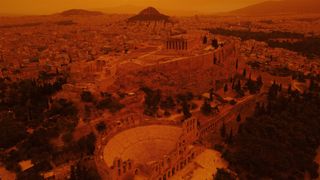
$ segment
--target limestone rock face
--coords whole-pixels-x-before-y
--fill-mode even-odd
[[[143,10],[137,15],[130,18],[129,17],[129,22],[142,21],[162,21],[169,22],[170,17],[166,15],[162,14],[156,9],[152,7],[149,7]]]
[[[309,13],[318,13],[320,10],[320,1],[318,0],[283,0],[281,1],[267,1],[260,3],[248,6],[231,12],[231,13],[235,14],[260,16],[269,15],[285,14],[296,13],[302,14]]]

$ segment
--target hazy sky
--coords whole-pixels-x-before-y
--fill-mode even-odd
[[[158,8],[174,10],[183,10],[205,12],[218,12],[227,11],[243,7],[247,5],[253,4],[259,2],[266,1],[264,0],[0,0],[0,13],[28,14],[45,14],[57,12],[64,10],[73,8],[96,9],[100,9],[125,5],[130,5],[142,7],[149,6],[154,6]]]

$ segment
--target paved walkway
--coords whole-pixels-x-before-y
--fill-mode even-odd
[[[205,151],[200,154],[194,159],[192,163],[188,164],[184,169],[180,171],[170,179],[174,180],[212,180],[212,175],[216,173],[218,167],[219,168],[227,168],[227,162],[222,159],[220,153],[214,150],[206,149]]]
[[[3,167],[0,167],[0,179],[3,180],[14,180],[16,177],[15,173],[11,172],[7,170]]]

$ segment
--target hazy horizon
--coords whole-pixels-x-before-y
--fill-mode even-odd
[[[86,9],[90,10],[97,9],[101,10],[106,9],[110,9],[122,6],[133,7],[141,7],[153,6],[157,8],[162,9],[168,10],[172,12],[176,11],[177,13],[183,11],[187,12],[210,13],[225,12],[230,11],[250,5],[261,2],[266,0],[232,0],[228,1],[210,0],[190,0],[187,2],[180,0],[163,0],[159,1],[153,0],[92,0],[79,0],[75,1],[69,0],[58,0],[54,1],[50,0],[12,0],[10,1],[2,2],[0,9],[0,14],[25,15],[38,15],[43,14],[43,15],[55,13],[63,11],[69,9]]]

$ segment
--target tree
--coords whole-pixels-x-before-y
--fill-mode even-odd
[[[226,135],[226,126],[224,122],[223,123],[220,129],[220,134],[223,139]]]
[[[125,106],[122,104],[116,99],[110,95],[111,96],[104,96],[104,99],[97,104],[96,107],[99,109],[108,109],[111,113],[115,113],[121,110],[121,109]]]
[[[237,122],[240,122],[241,121],[241,117],[240,113],[239,113],[236,119]]]
[[[236,178],[232,175],[225,169],[217,168],[217,171],[214,177],[214,180],[236,180]]]
[[[160,103],[160,107],[163,109],[167,110],[169,109],[173,109],[176,105],[173,98],[170,96],[168,96],[165,100]]]
[[[241,80],[238,80],[237,84],[235,85],[235,89],[238,93],[242,90],[241,85]]]
[[[106,130],[106,124],[103,122],[99,122],[96,126],[97,131],[101,133]]]
[[[89,121],[91,116],[91,107],[87,105],[85,105],[84,110],[84,119],[85,121]]]
[[[209,101],[212,102],[213,100],[213,88],[211,88],[209,94]]]
[[[204,36],[203,39],[203,44],[207,44],[208,40],[207,36]]]
[[[232,144],[233,142],[233,133],[232,129],[231,129],[226,140],[226,141],[228,144]]]
[[[316,84],[313,79],[310,80],[309,91],[313,92],[316,88]]]
[[[204,100],[204,102],[202,106],[201,107],[201,112],[205,115],[210,115],[212,112],[212,108],[209,102],[207,101],[209,100]]]
[[[272,85],[270,87],[268,93],[268,97],[269,99],[273,99],[277,97],[279,93],[278,94],[280,87],[280,86],[276,84],[275,80]]]
[[[83,91],[81,94],[81,100],[84,102],[93,102],[94,98],[91,92],[89,91]]]
[[[49,72],[44,71],[40,71],[39,74],[39,78],[41,81],[45,81],[51,79],[52,78],[51,74],[47,73]]]
[[[239,61],[237,58],[236,63],[236,71],[238,69],[238,65]]]
[[[158,110],[158,106],[160,102],[161,98],[161,92],[158,88],[158,90],[153,90],[149,88],[145,87],[144,88],[140,88],[145,92],[145,108],[144,112],[145,114],[150,116],[154,116]]]
[[[299,93],[285,94],[283,93],[273,99],[268,99],[268,105],[273,112],[261,114],[249,117],[239,128],[236,138],[232,138],[234,142],[228,146],[233,150],[224,154],[224,158],[231,164],[233,169],[239,175],[239,179],[259,179],[263,178],[268,179],[303,179],[307,171],[312,180],[318,177],[317,171],[318,167],[314,162],[314,153],[318,147],[320,142],[320,133],[319,129],[320,125],[319,117],[320,117],[319,105],[320,96],[310,93],[312,98],[306,97]]]
[[[255,107],[254,114],[256,116],[262,115],[259,113],[261,113],[261,109],[260,104],[261,103],[257,102]]]
[[[63,135],[62,138],[63,142],[65,143],[69,143],[73,140],[73,136],[72,132],[69,131]]]
[[[246,77],[247,72],[246,69],[243,69],[243,71],[242,76],[245,77]]]
[[[32,57],[30,60],[30,62],[39,62],[39,57]]]
[[[216,50],[219,46],[218,41],[217,39],[213,39],[211,43],[212,47],[214,47]]]
[[[259,83],[260,82],[257,82],[251,79],[248,79],[246,83],[247,84],[245,84],[248,89],[250,93],[250,94],[254,94],[260,91],[261,87]]]
[[[70,117],[77,118],[78,113],[78,109],[75,107],[74,103],[69,101],[65,99],[58,99],[60,100],[55,100],[52,104],[51,108],[48,112],[48,115],[51,116],[60,115],[66,117]]]
[[[168,111],[166,109],[164,113],[165,117],[168,117],[172,114]]]
[[[191,92],[187,92],[183,94],[181,93],[177,95],[177,100],[178,102],[182,102],[187,101],[185,102],[191,101],[194,97],[193,93]]]
[[[85,161],[81,160],[82,161],[78,161],[76,164],[71,166],[70,179],[71,180],[101,180],[101,178],[99,174],[95,165],[90,165],[90,162]]]
[[[17,122],[10,118],[6,119],[2,119],[4,120],[0,121],[0,140],[1,138],[0,145],[0,149],[6,149],[15,145],[19,142],[26,138],[27,134],[25,126],[21,123]]]
[[[240,81],[239,79],[236,87],[236,90],[239,91],[242,89],[241,83],[241,79]]]
[[[227,92],[228,90],[228,85],[226,83],[224,87],[224,92]]]
[[[292,87],[290,83],[288,86],[288,94],[291,94],[292,92]]]
[[[185,119],[190,118],[192,115],[190,111],[190,107],[188,103],[184,101],[182,104],[182,106],[183,110],[182,108],[183,114]]]
[[[50,74],[41,71],[38,79],[26,79],[15,81],[5,79],[3,83],[1,78],[0,81],[0,151],[3,151],[0,158],[5,167],[11,170],[19,171],[18,162],[27,159],[31,159],[35,166],[26,173],[17,173],[18,179],[37,179],[38,168],[43,168],[41,162],[52,158],[53,151],[53,147],[49,141],[53,138],[58,138],[62,133],[64,141],[69,141],[70,134],[66,135],[66,133],[71,133],[71,129],[78,123],[77,113],[79,113],[73,103],[65,99],[52,100],[51,96],[61,89],[62,85],[66,83],[66,78],[61,76],[56,78],[55,82],[49,83],[42,80],[56,76],[54,73]],[[7,152],[3,150],[14,146],[16,150]],[[28,133],[26,129],[33,129],[32,133]]]
[[[260,74],[257,79],[257,83],[260,88],[261,88],[263,84],[262,77]]]
[[[96,136],[95,137],[94,133],[90,133],[90,134],[84,137],[80,138],[78,142],[77,143],[79,148],[78,149],[82,154],[91,155],[93,155],[95,150]]]

